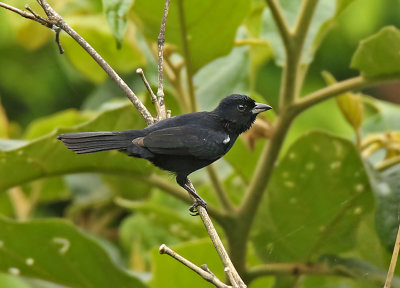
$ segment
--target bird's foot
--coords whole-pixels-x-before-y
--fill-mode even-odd
[[[190,213],[191,216],[195,216],[199,215],[199,213],[197,207],[201,206],[202,207],[207,210],[207,203],[201,198],[196,198],[194,203],[193,204],[189,209]]]

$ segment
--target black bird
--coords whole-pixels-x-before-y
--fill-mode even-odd
[[[67,148],[79,154],[91,153],[109,150],[118,150],[134,157],[147,159],[159,168],[175,173],[177,183],[190,193],[196,200],[190,209],[192,213],[200,205],[206,208],[206,203],[190,186],[187,178],[189,174],[212,163],[220,158],[229,151],[239,135],[251,127],[259,113],[271,109],[269,105],[258,103],[246,95],[233,94],[223,99],[215,110],[208,112],[199,112],[184,114],[163,120],[140,130],[129,130],[117,132],[85,132],[60,134],[57,138],[64,142]]]

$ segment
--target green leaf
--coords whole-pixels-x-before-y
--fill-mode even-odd
[[[54,176],[71,173],[86,172],[92,172],[109,173],[137,177],[147,175],[152,171],[151,164],[144,160],[128,157],[120,152],[114,151],[82,155],[78,155],[68,150],[56,137],[58,133],[85,131],[114,131],[130,129],[138,129],[143,128],[144,124],[141,118],[131,105],[123,103],[111,105],[93,119],[74,128],[58,129],[49,134],[38,139],[28,142],[24,142],[14,149],[2,149],[0,144],[0,175],[7,175],[7,177],[0,177],[0,191],[21,184],[44,177]],[[9,173],[9,171],[24,171],[24,173]]]
[[[106,15],[107,21],[112,31],[115,38],[116,38],[117,44],[118,49],[120,49],[123,41],[126,30],[127,20],[127,15],[133,3],[133,0],[103,0],[103,10]]]
[[[313,132],[302,137],[292,145],[282,160],[276,167],[268,189],[268,196],[264,200],[257,218],[259,222],[255,225],[254,238],[259,255],[270,262],[276,259],[283,261],[305,261],[320,253],[336,253],[346,251],[355,246],[356,233],[359,222],[371,208],[372,202],[368,177],[359,154],[353,143],[341,138],[336,137],[320,132]]]
[[[367,262],[358,259],[348,258],[344,258],[334,255],[324,255],[318,261],[327,266],[334,271],[339,271],[353,279],[347,279],[343,277],[307,277],[300,288],[312,288],[316,287],[320,288],[337,287],[360,288],[368,288],[381,287],[384,285],[387,273],[387,270],[379,268]],[[392,287],[400,287],[400,279],[397,277],[393,277]]]
[[[26,277],[37,278],[73,287],[128,287],[146,287],[142,282],[130,274],[115,266],[110,257],[98,242],[67,222],[60,220],[45,220],[20,223],[0,218],[0,239],[1,243],[0,254],[0,271],[16,275],[21,275]]]
[[[0,287],[5,288],[33,288],[21,279],[15,276],[0,273]]]
[[[375,224],[376,230],[381,242],[388,251],[392,253],[395,242],[397,233],[400,223],[398,216],[398,207],[400,200],[400,184],[398,180],[400,179],[400,165],[396,165],[379,174],[377,171],[371,171],[372,176],[374,179],[373,186],[377,200],[377,204]]]
[[[389,26],[382,29],[374,35],[362,41],[356,51],[352,58],[351,67],[360,70],[362,76],[367,77],[376,77],[396,74],[400,73],[400,32],[395,26]]]
[[[89,44],[93,46],[100,55],[118,72],[129,72],[136,68],[144,63],[144,58],[137,45],[133,29],[129,35],[131,36],[126,38],[123,46],[119,51],[115,46],[113,36],[108,29],[104,19],[100,16],[85,16],[69,17],[65,19]],[[61,34],[61,42],[65,50],[65,54],[78,71],[79,71],[90,80],[97,83],[104,81],[107,77],[106,73],[98,65],[89,54],[84,51],[80,45],[75,42],[71,37]]]
[[[248,47],[235,47],[228,56],[222,57],[212,62],[197,72],[194,78],[194,83],[197,88],[196,95],[199,103],[202,110],[211,110],[215,108],[215,103],[218,102],[227,96],[234,93],[243,94],[249,94],[249,64],[248,66],[249,56]]]
[[[87,121],[95,115],[95,113],[87,111],[81,112],[72,109],[68,109],[57,113],[52,115],[37,119],[30,123],[25,134],[25,139],[31,140],[50,133],[58,127],[72,127]]]
[[[180,54],[184,56],[184,48],[183,41],[187,42],[189,52],[192,66],[194,72],[213,60],[221,56],[228,54],[233,47],[236,31],[249,11],[250,7],[250,1],[244,0],[238,0],[234,2],[227,0],[214,1],[212,0],[200,0],[184,1],[171,1],[166,27],[166,42],[171,44],[176,47]],[[136,0],[132,10],[134,14],[134,19],[146,38],[155,43],[159,33],[163,10],[164,0],[149,1],[147,0]],[[180,23],[183,18],[186,26],[182,28]]]
[[[305,42],[301,62],[307,64],[311,63],[314,57],[316,51],[323,39],[334,23],[336,19],[353,0],[343,0],[341,1],[319,1],[313,16]],[[277,65],[283,66],[285,63],[285,51],[281,37],[273,19],[269,8],[267,7],[264,12],[263,17],[262,38],[268,40],[273,48]],[[283,13],[290,27],[294,27],[302,1],[279,0]]]
[[[382,133],[382,131],[391,131],[400,130],[400,105],[397,105],[383,101],[380,101],[376,99],[369,99],[375,104],[378,109],[378,113],[372,116],[363,123],[362,127],[362,131],[367,134],[368,133]]]
[[[162,288],[166,287],[166,283],[173,283],[173,287],[205,288],[205,280],[196,274],[186,266],[166,255],[160,255],[157,248],[153,253],[153,278],[150,284],[152,288]],[[224,269],[214,247],[208,238],[203,240],[198,240],[171,247],[175,251],[198,266],[206,263],[209,269],[220,279],[224,279]]]

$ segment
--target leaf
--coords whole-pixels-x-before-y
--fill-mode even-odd
[[[133,3],[133,0],[103,0],[103,10],[106,15],[107,21],[117,42],[118,49],[121,48],[124,37],[126,31],[127,19],[127,15]]]
[[[195,87],[198,87],[196,94],[201,110],[211,110],[215,108],[215,103],[218,102],[227,96],[234,93],[239,94],[249,94],[249,69],[248,65],[249,59],[248,47],[235,47],[228,56],[222,57],[208,64],[196,73],[194,80]]]
[[[26,283],[26,282],[19,278],[14,276],[1,273],[0,274],[0,287],[7,288],[32,288],[31,286]]]
[[[399,182],[400,172],[400,165],[396,165],[379,174],[379,173],[371,168],[371,176],[374,180],[372,186],[374,189],[377,201],[375,225],[380,241],[389,252],[392,252],[395,242],[397,233],[400,223],[398,216],[398,208],[400,200],[400,186]]]
[[[350,141],[320,132],[312,132],[298,139],[290,148],[282,160],[275,168],[268,190],[268,196],[263,201],[257,217],[260,221],[255,225],[254,238],[255,244],[260,256],[269,261],[308,261],[310,257],[324,253],[337,253],[349,250],[356,244],[356,231],[360,221],[371,208],[373,199],[370,191],[369,180],[358,152],[354,145]]]
[[[370,263],[357,259],[351,258],[344,258],[334,255],[325,255],[320,258],[318,262],[328,266],[333,271],[341,272],[345,275],[349,276],[350,280],[343,277],[337,277],[333,278],[329,277],[308,277],[301,287],[304,288],[312,288],[317,287],[321,288],[336,287],[363,288],[368,288],[381,287],[384,285],[387,274],[386,269],[382,269],[370,264]],[[392,287],[400,287],[400,279],[394,276],[393,280]]]
[[[167,283],[173,283],[173,287],[205,288],[205,280],[186,267],[186,266],[166,255],[160,255],[157,248],[152,254],[153,261],[153,278],[150,284],[151,287],[156,288],[164,288]],[[224,279],[224,270],[217,253],[214,248],[209,239],[205,239],[185,243],[171,247],[175,251],[198,266],[202,264],[207,263],[208,268],[221,280]]]
[[[114,69],[118,72],[129,72],[144,63],[144,57],[137,46],[134,35],[134,31],[131,31],[130,36],[126,38],[123,46],[119,51],[115,48],[113,35],[106,29],[107,25],[101,16],[89,16],[85,15],[83,16],[68,17],[66,20],[87,42],[93,46],[96,50],[108,63]],[[65,54],[78,71],[79,71],[90,80],[97,83],[104,81],[107,77],[105,72],[99,66],[88,53],[87,53],[69,36],[61,34],[61,42],[65,50]]]
[[[364,106],[363,106],[361,94],[357,94],[349,92],[347,92],[339,95],[335,98],[338,105],[343,115],[351,126],[356,130],[358,130],[362,124],[364,112]],[[337,82],[333,75],[326,71],[322,71],[322,75],[325,81],[328,85],[332,85]]]
[[[308,33],[306,37],[303,52],[301,58],[301,63],[310,64],[313,59],[316,51],[324,37],[330,29],[337,18],[353,0],[346,0],[344,1],[319,1],[312,18]],[[272,16],[269,8],[265,8],[263,16],[263,22],[261,35],[262,39],[268,40],[273,48],[277,65],[282,66],[285,64],[285,51],[281,37]],[[294,27],[300,8],[302,1],[279,0],[285,19],[287,20],[289,27]]]
[[[147,161],[140,159],[134,159],[116,151],[98,153],[83,155],[78,155],[68,150],[61,142],[56,139],[56,135],[60,133],[84,131],[115,131],[127,129],[135,129],[143,128],[144,124],[137,111],[134,110],[131,104],[125,104],[119,103],[107,108],[90,121],[79,125],[73,128],[58,129],[49,134],[38,139],[20,144],[16,148],[2,149],[0,144],[0,175],[7,175],[7,177],[0,177],[0,191],[18,185],[40,178],[71,173],[86,172],[94,172],[118,174],[134,177],[148,175],[153,169]],[[10,171],[24,171],[24,173],[10,173]]]
[[[62,220],[48,220],[32,221],[21,223],[0,218],[0,239],[1,243],[0,254],[0,271],[16,275],[21,275],[26,277],[37,278],[73,287],[99,287],[146,287],[142,282],[130,274],[115,266],[110,257],[98,242],[67,222]],[[108,271],[102,274],[101,271]]]
[[[195,72],[206,64],[217,58],[225,55],[229,53],[233,47],[236,31],[249,11],[250,7],[250,1],[244,0],[238,0],[233,3],[228,0],[212,1],[214,0],[200,0],[184,1],[171,1],[166,27],[166,42],[171,44],[176,47],[180,54],[184,55],[183,37],[187,43],[192,65],[193,72]],[[148,40],[155,42],[159,33],[163,10],[164,0],[149,1],[147,0],[136,0],[132,10],[135,22]],[[180,23],[184,18],[185,26],[182,28]],[[183,13],[179,12],[181,4]]]
[[[351,64],[352,68],[360,70],[362,76],[367,77],[375,77],[391,75],[400,73],[400,32],[395,26],[389,26],[382,29],[377,33],[367,38],[361,42],[353,56]]]
[[[375,99],[369,99],[375,104],[378,109],[378,113],[377,113],[369,118],[363,123],[362,128],[363,133],[367,134],[370,133],[382,133],[382,131],[393,131],[400,130],[400,105],[392,104],[382,101]]]
[[[67,127],[72,127],[87,121],[94,116],[94,113],[88,111],[82,112],[73,109],[69,109],[54,114],[49,116],[43,117],[33,121],[30,123],[25,134],[25,139],[31,140],[50,133],[55,129],[60,126]]]

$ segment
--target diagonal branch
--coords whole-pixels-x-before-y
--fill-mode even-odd
[[[361,76],[354,77],[343,81],[338,82],[334,84],[321,89],[314,92],[297,101],[292,108],[295,114],[299,114],[305,110],[321,102],[338,95],[339,94],[348,91],[361,89],[374,86],[388,82],[400,81],[400,75],[396,74],[392,75],[388,75],[383,77],[375,78],[365,78]]]
[[[159,253],[162,254],[166,254],[170,256],[189,268],[198,274],[204,279],[219,288],[229,288],[232,286],[229,286],[224,283],[220,280],[205,266],[199,267],[180,255],[168,247],[164,244],[162,244],[159,249]]]
[[[266,0],[267,3],[278,29],[284,43],[284,46],[287,51],[291,45],[292,38],[291,33],[289,26],[282,12],[281,8],[277,2],[277,0]]]

